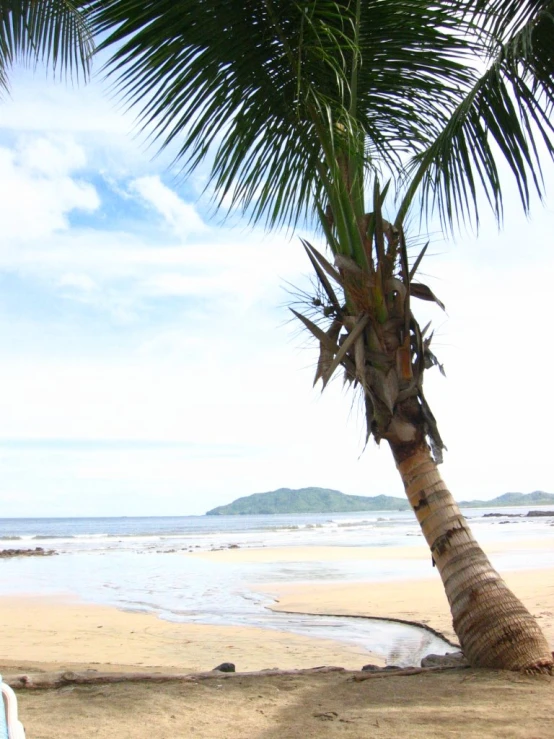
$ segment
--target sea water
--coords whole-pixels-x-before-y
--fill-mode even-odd
[[[411,511],[369,513],[238,516],[4,519],[0,521],[0,548],[33,548],[37,546],[55,549],[59,556],[3,559],[1,563],[0,594],[65,594],[127,610],[154,613],[165,620],[224,625],[245,625],[282,630],[359,645],[395,664],[416,664],[425,653],[453,651],[447,643],[426,630],[392,622],[346,617],[333,617],[278,613],[269,610],[274,600],[267,587],[272,584],[403,580],[433,576],[432,560],[391,558],[387,553],[393,548],[425,543]],[[539,562],[532,546],[509,549],[510,542],[551,538],[554,518],[490,518],[483,515],[488,512],[525,514],[530,508],[464,510],[480,543],[507,542],[508,550],[491,558],[499,570],[554,566],[554,554],[542,553]],[[232,547],[246,548],[276,547],[270,562],[215,560],[190,554]],[[317,546],[350,547],[353,555],[347,560],[311,561],[291,555],[291,548]],[[356,548],[373,547],[380,553],[377,559],[355,558]],[[288,555],[280,558],[279,548]]]

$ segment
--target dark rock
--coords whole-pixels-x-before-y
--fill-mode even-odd
[[[37,556],[50,556],[58,554],[55,550],[46,550],[41,547],[37,547],[34,549],[6,549],[0,550],[0,558],[22,557]]]
[[[236,544],[230,544],[228,548],[231,549],[236,549],[240,548],[240,545]]]
[[[433,667],[437,666],[448,667],[462,667],[469,666],[469,663],[461,652],[457,652],[455,653],[440,655],[432,654],[428,655],[421,660],[421,667]]]
[[[217,671],[229,673],[233,673],[236,671],[234,663],[230,663],[226,662],[219,665],[213,669],[213,671]]]
[[[371,664],[367,664],[362,667],[362,671],[377,671],[381,669],[383,669],[382,668],[376,665]]]
[[[527,517],[553,517],[554,515],[554,511],[530,511],[527,513]]]
[[[403,669],[399,666],[392,665],[388,665],[383,668],[382,669],[386,671],[397,670]]]

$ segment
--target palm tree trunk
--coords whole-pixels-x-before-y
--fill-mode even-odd
[[[552,673],[554,667],[553,656],[542,632],[534,618],[506,585],[474,538],[453,497],[443,482],[426,442],[419,441],[416,445],[389,441],[408,498],[431,550],[432,556],[443,582],[453,618],[453,626],[465,655],[473,666]]]

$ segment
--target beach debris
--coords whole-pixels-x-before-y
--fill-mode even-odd
[[[235,664],[228,662],[224,662],[217,666],[218,667],[213,668],[213,671],[217,671],[227,673],[233,673],[236,671]]]
[[[333,720],[338,717],[338,713],[334,711],[331,711],[327,712],[319,712],[313,713],[313,718],[318,718],[322,720]]]
[[[295,676],[331,673],[340,673],[351,676],[351,680],[358,682],[376,678],[393,678],[456,669],[463,669],[467,665],[461,664],[454,667],[444,665],[438,666],[389,670],[381,669],[369,672],[353,671],[340,667],[332,666],[298,669],[286,669],[262,672],[258,671],[224,673],[216,670],[198,673],[174,673],[144,672],[140,673],[128,672],[99,672],[92,670],[81,672],[66,671],[60,672],[3,675],[3,681],[15,689],[37,690],[59,688],[72,685],[96,685],[120,683],[165,683],[172,682],[195,683],[213,679],[218,680],[251,677],[266,677]]]
[[[428,667],[417,667],[397,668],[390,670],[383,668],[375,671],[365,672],[359,672],[352,675],[352,680],[356,682],[360,682],[375,678],[398,677],[410,676],[422,674],[429,672],[438,672],[453,669],[461,669],[470,666],[463,664],[452,666],[443,665]]]
[[[428,655],[421,660],[421,667],[433,667],[437,666],[448,667],[462,667],[469,666],[469,663],[461,651],[453,653],[441,655],[432,654]]]
[[[0,558],[22,557],[37,556],[51,556],[59,554],[54,550],[46,550],[41,547],[37,547],[33,549],[6,549],[0,550]]]
[[[305,675],[336,672],[343,673],[349,673],[344,667],[324,666],[315,668],[291,669],[282,669],[274,671],[252,671],[239,673],[235,672],[226,673],[215,670],[209,672],[193,673],[111,672],[106,673],[94,671],[76,672],[71,671],[59,672],[3,675],[3,681],[15,689],[37,690],[58,688],[69,685],[91,685],[138,682],[151,683],[183,682],[194,683],[213,679],[217,680],[250,677],[272,677]],[[429,668],[432,670],[441,668]]]

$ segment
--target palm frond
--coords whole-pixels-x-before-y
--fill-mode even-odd
[[[254,220],[264,220],[271,226],[294,223],[305,217],[311,217],[340,180],[332,162],[336,153],[345,149],[349,160],[349,186],[359,194],[352,201],[356,210],[363,213],[363,179],[358,172],[384,165],[389,171],[398,171],[404,151],[416,152],[429,142],[457,99],[458,89],[472,84],[473,74],[459,57],[464,57],[463,27],[451,13],[452,1],[376,0],[332,2],[323,0],[245,0],[240,11],[232,0],[98,0],[92,3],[94,21],[100,33],[108,35],[101,48],[115,49],[107,69],[128,103],[139,107],[141,121],[161,147],[173,145],[186,174],[213,153],[211,181],[221,204],[224,199],[247,211]],[[350,222],[341,226],[352,243],[345,252],[356,253],[357,241]]]
[[[491,44],[501,44],[505,42],[507,36],[512,36],[530,23],[535,18],[543,12],[551,10],[552,0],[463,0],[466,11],[472,16],[475,26],[488,34]]]
[[[519,3],[513,3],[511,17],[518,29],[506,41],[495,46],[495,56],[483,74],[452,113],[446,125],[428,148],[415,156],[407,169],[409,184],[397,217],[397,225],[401,222],[417,191],[421,190],[424,208],[428,210],[438,207],[444,223],[452,225],[471,214],[478,222],[480,193],[484,192],[498,219],[502,218],[503,190],[498,161],[503,157],[514,176],[524,209],[528,211],[532,188],[542,196],[543,188],[541,166],[545,154],[554,158],[554,129],[551,118],[554,102],[554,55],[552,41],[554,37],[554,1],[548,2],[527,2],[526,10],[539,8],[539,13],[530,18],[518,11]],[[494,5],[498,12],[509,3],[498,0]],[[494,23],[496,16],[491,21],[494,31],[500,33],[500,21]],[[508,23],[507,18],[503,18],[504,26]]]
[[[33,63],[42,62],[56,71],[60,71],[72,77],[89,76],[94,45],[86,18],[83,0],[3,0],[0,4],[0,87],[8,89],[8,70],[16,60]]]

